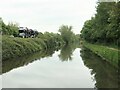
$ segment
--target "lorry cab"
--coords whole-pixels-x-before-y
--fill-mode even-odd
[[[27,27],[19,27],[19,36],[23,38],[25,38],[26,37]]]
[[[38,35],[38,31],[37,30],[29,29],[26,27],[19,27],[19,37],[25,38],[32,37],[30,38],[34,38]]]

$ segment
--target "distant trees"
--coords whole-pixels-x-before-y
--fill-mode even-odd
[[[13,24],[15,23],[10,23],[7,25],[7,29],[9,33],[9,35],[18,36],[18,24],[17,23]]]
[[[62,38],[60,34],[56,33],[52,33],[48,32],[43,33],[39,32],[38,36],[36,37],[42,39],[46,44],[47,46],[45,47],[50,48],[56,47],[57,48],[64,44],[65,43]]]
[[[53,33],[47,32],[41,33],[40,31],[37,37],[42,39],[42,41],[43,39],[46,44],[47,45],[49,45],[46,47],[50,48],[58,46],[68,45],[74,42],[79,42],[80,36],[79,34],[75,35],[72,31],[72,26],[62,25],[59,30],[60,34],[58,33]]]
[[[76,36],[75,35],[72,31],[72,26],[62,25],[59,29],[59,31],[63,40],[64,40],[66,44],[68,44],[74,42],[76,40]]]
[[[63,44],[70,44],[74,42],[79,42],[80,36],[79,34],[75,35],[72,30],[72,26],[62,25],[59,29],[60,34],[58,33],[51,33],[47,32],[43,33],[41,32],[37,32],[37,33],[36,37],[39,38],[43,39],[48,46],[45,47],[49,48],[47,47],[61,46]],[[20,32],[21,34],[21,38],[22,36],[29,37],[29,33],[31,35],[35,34],[34,33],[32,29],[29,30],[26,26],[25,28],[23,27],[18,27],[18,24],[10,23],[7,25],[3,22],[2,18],[0,18],[0,31],[2,34],[3,35],[8,35],[19,36],[20,38]]]
[[[2,34],[3,35],[12,35],[17,36],[18,34],[18,24],[16,22],[15,24],[13,23],[12,22],[7,25],[3,22],[2,18],[0,18],[0,31]]]
[[[87,20],[84,24],[84,25],[81,31],[81,37],[85,40],[93,43],[97,42],[102,43],[115,43],[113,44],[118,45],[119,42],[120,44],[120,37],[117,35],[120,35],[120,12],[119,14],[120,10],[120,0],[119,2],[115,3],[117,2],[98,2],[97,11],[96,9],[97,13],[96,12],[95,17],[92,17],[91,20]]]
[[[0,16],[0,34],[2,34],[2,18]]]
[[[3,35],[12,35],[16,37],[26,37],[24,38],[32,37],[36,37],[38,35],[38,31],[36,30],[30,29],[26,27],[19,27],[17,23],[15,23],[11,22],[6,25],[3,21],[1,17],[0,20],[0,33]]]

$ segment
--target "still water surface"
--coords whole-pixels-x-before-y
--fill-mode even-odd
[[[118,86],[118,76],[117,69],[97,56],[95,54],[84,48],[73,48],[73,46],[66,46],[61,49],[62,50],[54,51],[56,50],[51,50],[38,53],[30,56],[25,56],[27,57],[12,60],[8,60],[4,62],[3,63],[3,73],[2,77],[3,81],[2,80],[3,86],[3,88],[117,88]]]

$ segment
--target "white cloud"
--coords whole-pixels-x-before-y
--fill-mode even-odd
[[[26,26],[30,28],[35,28],[43,32],[45,31],[56,32],[58,31],[60,25],[64,24],[71,25],[75,28],[72,30],[76,33],[79,33],[82,27],[83,23],[93,15],[94,15],[95,11],[96,0],[1,0],[0,7],[0,15],[6,23],[10,21],[17,22],[22,26]]]

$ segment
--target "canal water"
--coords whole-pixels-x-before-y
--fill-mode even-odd
[[[5,88],[117,88],[118,86],[118,70],[110,64],[99,57],[87,49],[83,47],[79,48],[75,47],[75,45],[73,46],[67,45],[69,46],[64,46],[62,49],[58,50],[50,50],[44,51],[27,56],[26,56],[19,58],[16,59],[3,61],[3,66],[2,83],[2,87]]]

